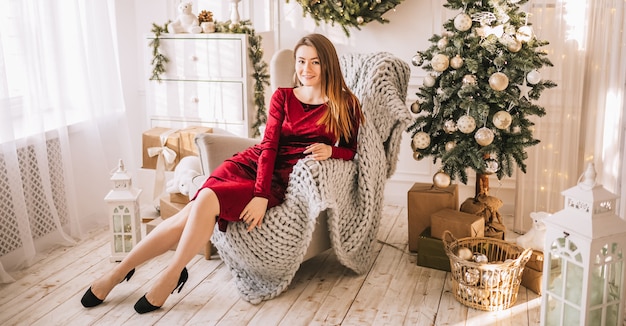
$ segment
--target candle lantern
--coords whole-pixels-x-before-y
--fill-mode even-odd
[[[113,189],[109,191],[105,198],[108,207],[110,228],[112,232],[111,245],[111,255],[110,260],[116,262],[121,261],[124,257],[141,239],[141,235],[139,198],[141,191],[132,187],[132,181],[130,176],[125,169],[121,159],[117,169],[113,174],[111,178],[113,185]]]
[[[618,197],[597,183],[594,165],[590,163],[579,180],[577,185],[562,192],[565,198],[564,209],[544,219],[546,227],[546,236],[544,246],[544,274],[541,287],[545,289],[541,306],[541,325],[621,325],[623,317],[623,304],[626,293],[624,285],[624,248],[626,248],[626,222],[614,213]]]

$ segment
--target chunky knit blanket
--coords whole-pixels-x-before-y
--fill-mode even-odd
[[[325,210],[333,249],[342,264],[359,274],[368,270],[373,257],[372,251],[382,212],[384,187],[386,179],[395,171],[402,133],[411,118],[405,102],[410,72],[408,64],[388,53],[342,55],[340,59],[343,72],[349,87],[361,101],[366,120],[359,130],[357,155],[353,161],[332,159],[323,161],[305,159],[296,164],[291,175],[284,203],[267,211],[262,227],[247,233],[245,223],[231,223],[226,232],[215,232],[211,240],[219,251],[222,259],[232,272],[238,289],[243,299],[254,304],[276,297],[287,288],[301,264],[320,213]]]

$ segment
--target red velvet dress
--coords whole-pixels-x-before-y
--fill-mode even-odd
[[[268,199],[268,209],[278,205],[283,202],[290,174],[295,164],[307,155],[303,153],[307,146],[314,143],[324,143],[333,146],[331,158],[350,160],[355,156],[357,143],[355,136],[348,144],[342,139],[339,143],[333,135],[325,131],[325,125],[317,125],[317,122],[327,108],[325,104],[308,109],[295,96],[292,88],[280,88],[273,94],[270,104],[264,137],[261,143],[236,154],[214,170],[201,188],[211,188],[216,194],[220,204],[220,212],[218,218],[219,229],[225,232],[228,222],[240,221],[240,213],[253,197],[263,197]],[[357,128],[353,134],[358,134],[358,123]]]

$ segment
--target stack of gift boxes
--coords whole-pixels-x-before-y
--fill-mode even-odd
[[[407,200],[409,251],[417,253],[417,265],[450,272],[450,261],[445,252],[443,241],[443,231],[448,230],[457,239],[468,237],[481,237],[490,236],[504,240],[504,232],[489,235],[485,234],[486,225],[484,216],[465,212],[459,210],[458,185],[454,184],[444,188],[439,188],[427,183],[415,183],[409,191]],[[539,251],[534,251],[526,266],[522,278],[522,285],[539,294],[541,293],[541,280],[543,264],[543,253]],[[503,225],[498,225],[498,228],[503,228]]]
[[[143,160],[142,169],[155,169],[155,201],[158,200],[159,211],[162,219],[166,219],[177,213],[181,209],[189,202],[188,196],[177,193],[164,194],[165,172],[174,170],[181,158],[188,156],[197,156],[198,152],[194,140],[196,135],[202,133],[208,133],[212,132],[212,128],[199,126],[193,126],[181,129],[174,129],[163,127],[154,127],[142,133],[142,156]]]

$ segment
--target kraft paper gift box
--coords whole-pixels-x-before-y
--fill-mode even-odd
[[[544,259],[544,255],[542,251],[534,250],[533,250],[531,255],[528,261],[525,266],[527,268],[531,268],[537,271],[542,272],[543,270]]]
[[[161,219],[165,220],[166,219],[174,215],[180,211],[185,205],[185,204],[178,203],[174,202],[171,201],[169,195],[165,195],[161,197],[160,198],[159,204],[160,202],[159,208],[161,215]]]
[[[521,285],[534,292],[537,294],[541,295],[542,276],[543,272],[534,269],[527,266],[525,266],[522,275],[521,281]]]
[[[181,193],[169,193],[169,198],[172,203],[186,204],[190,202],[190,199],[188,195],[185,195]]]
[[[415,183],[408,192],[407,196],[408,224],[408,238],[409,250],[413,252],[417,252],[419,247],[419,241],[420,235],[426,228],[430,226],[430,215],[442,209],[447,208],[458,210],[458,188],[456,184],[450,186],[446,188],[439,188],[435,187],[431,184],[425,183]]]
[[[193,155],[199,155],[194,142],[195,135],[202,133],[211,133],[213,128],[197,126],[193,126],[182,129],[174,129],[163,127],[154,127],[142,133],[142,168],[149,169],[156,169],[158,159],[164,149],[170,151],[168,158],[172,160],[165,163],[165,169],[171,172],[182,157]]]
[[[450,272],[451,270],[449,257],[446,255],[444,247],[443,241],[432,237],[430,231],[432,230],[428,226],[420,235],[418,240],[419,244],[419,251],[417,254],[417,265]]]
[[[444,231],[449,230],[456,239],[468,237],[483,237],[485,227],[483,217],[450,209],[443,209],[436,212],[431,215],[431,235],[433,238],[442,239]]]

